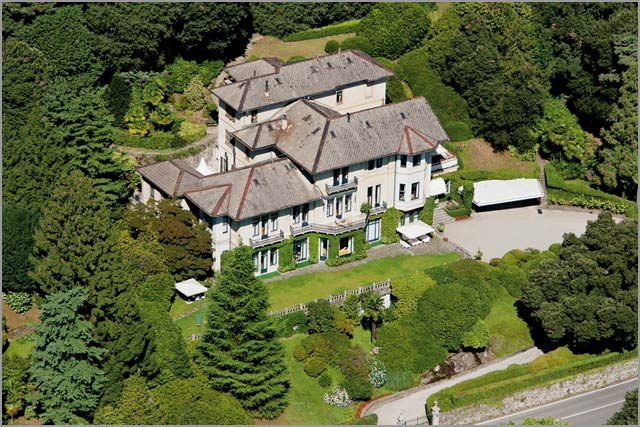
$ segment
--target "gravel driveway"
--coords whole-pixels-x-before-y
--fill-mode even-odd
[[[578,235],[584,234],[588,220],[596,220],[598,212],[586,210],[544,209],[542,214],[537,213],[537,207],[533,206],[528,207],[473,213],[470,218],[452,223],[446,225],[443,235],[453,242],[466,249],[470,254],[475,255],[479,248],[483,254],[482,260],[487,262],[493,258],[501,257],[512,249],[522,249],[533,248],[544,250],[548,248],[552,243],[561,242],[564,233],[572,232]]]

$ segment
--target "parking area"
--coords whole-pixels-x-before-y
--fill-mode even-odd
[[[538,214],[536,205],[527,207],[474,213],[470,218],[447,224],[443,235],[453,242],[466,249],[470,254],[475,255],[479,249],[483,253],[482,260],[489,262],[492,258],[501,257],[511,249],[521,249],[534,248],[542,250],[547,249],[552,243],[561,242],[563,234],[571,232],[580,235],[584,233],[588,220],[596,220],[598,212],[585,210],[542,209],[542,214]]]

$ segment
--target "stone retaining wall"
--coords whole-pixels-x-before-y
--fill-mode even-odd
[[[440,424],[446,425],[461,424],[471,424],[481,421],[499,417],[542,405],[575,395],[594,390],[626,380],[634,378],[638,375],[638,359],[598,369],[590,373],[582,374],[555,383],[550,385],[536,388],[517,393],[504,399],[498,406],[483,404],[474,405],[458,408],[440,415]]]

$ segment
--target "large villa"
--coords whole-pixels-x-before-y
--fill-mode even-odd
[[[449,139],[426,100],[418,97],[399,103],[386,104],[386,80],[394,73],[359,50],[351,50],[286,65],[275,59],[267,58],[227,68],[227,84],[212,91],[219,101],[219,133],[214,155],[208,165],[202,161],[196,169],[183,160],[171,160],[140,167],[138,171],[142,178],[141,202],[171,198],[181,199],[183,208],[190,210],[210,227],[214,268],[220,270],[221,254],[242,244],[250,245],[255,251],[256,274],[272,273],[282,265],[319,262],[353,255],[361,241],[374,242],[380,240],[382,220],[379,215],[391,206],[403,212],[399,225],[415,220],[428,196],[442,194],[443,185],[432,185],[432,176],[457,169],[457,159],[440,144]]]

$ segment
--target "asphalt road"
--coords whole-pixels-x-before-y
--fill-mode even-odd
[[[507,416],[479,423],[476,425],[485,425],[492,424],[501,425],[509,421],[520,422],[522,418],[530,417],[541,418],[550,416],[567,422],[571,425],[603,425],[623,406],[625,393],[638,387],[638,379],[634,378],[617,384],[552,403]]]

